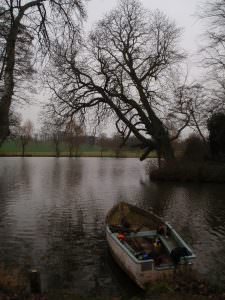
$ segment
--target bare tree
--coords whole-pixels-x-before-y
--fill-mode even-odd
[[[42,134],[42,136],[45,136],[45,140],[50,140],[54,145],[56,158],[60,156],[60,145],[64,139],[64,127],[60,119],[61,118],[53,118],[55,119],[50,119],[44,120],[43,125],[41,130]]]
[[[22,155],[24,158],[25,153],[25,149],[28,144],[32,139],[33,129],[33,123],[29,120],[28,120],[24,122],[24,124],[18,127],[17,135],[21,144],[22,148]]]
[[[121,0],[117,8],[113,10],[99,22],[82,46],[77,46],[74,42],[69,47],[58,43],[54,59],[54,66],[57,72],[49,70],[47,74],[48,83],[54,95],[51,102],[50,109],[62,116],[67,116],[77,114],[84,118],[88,110],[96,114],[98,120],[113,113],[116,120],[116,127],[125,142],[132,133],[139,141],[141,147],[146,150],[140,159],[144,159],[153,150],[160,152],[165,159],[170,160],[174,158],[174,153],[171,145],[169,133],[162,120],[164,108],[169,106],[166,94],[166,87],[170,72],[184,57],[177,45],[180,34],[180,30],[163,14],[158,11],[154,12],[146,12],[139,0]]]
[[[118,159],[121,155],[121,153],[123,145],[123,141],[121,135],[117,133],[115,133],[111,139],[110,142],[111,149],[114,151],[116,159],[117,157]]]
[[[188,127],[192,129],[202,140],[206,145],[207,141],[207,121],[213,110],[211,91],[203,86],[197,83],[191,84],[184,84],[175,88],[174,93],[174,101],[169,109],[169,113],[170,119],[169,119],[166,127],[173,131],[173,135],[175,138],[177,133],[176,126],[182,129],[181,123],[184,127]]]
[[[64,134],[65,138],[65,143],[67,144],[69,151],[69,156],[72,157],[74,151],[75,151],[75,155],[78,156],[78,152],[81,144],[84,131],[83,130],[81,126],[77,124],[74,120],[70,120],[70,121],[66,123],[65,128]]]
[[[225,107],[225,0],[209,0],[200,7],[199,14],[201,19],[206,23],[207,27],[205,31],[206,42],[201,50],[201,54],[203,55],[203,63],[207,70],[207,74],[206,78],[211,87],[211,107],[214,112],[224,111]]]
[[[69,35],[69,31],[72,29],[74,33],[76,27],[74,23],[74,17],[78,11],[84,17],[84,9],[81,0],[70,0],[66,1],[52,0],[17,0],[13,1],[3,0],[0,12],[0,20],[9,19],[9,26],[3,36],[3,42],[0,43],[1,69],[1,74],[2,82],[0,82],[0,145],[9,134],[9,111],[11,106],[14,90],[14,81],[16,61],[16,56],[19,44],[18,42],[21,29],[31,37],[36,38],[37,43],[36,48],[42,49],[42,53],[45,54],[49,52],[51,44],[50,39],[50,34],[53,34],[59,37],[59,32],[61,33],[61,37],[65,35]]]
[[[225,4],[224,0],[208,0],[200,9],[200,18],[204,19],[207,23],[207,30],[205,33],[208,40],[208,45],[205,50],[206,58],[205,63],[212,68],[218,72],[224,75],[225,57],[224,58],[225,46],[225,35],[224,31],[225,25]]]
[[[106,134],[102,133],[101,133],[98,138],[97,140],[97,144],[100,148],[100,153],[101,157],[103,156],[103,152],[106,151],[109,146],[109,138],[107,138]]]

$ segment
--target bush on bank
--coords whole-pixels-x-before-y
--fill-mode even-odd
[[[182,160],[179,160],[170,162],[165,164],[160,168],[155,168],[150,171],[150,177],[152,181],[158,181],[156,180],[165,181],[191,182],[210,182],[225,183],[225,163],[205,162],[194,162]]]
[[[192,135],[185,140],[182,151],[179,157],[175,160],[168,162],[163,163],[160,168],[155,168],[149,169],[150,178],[154,181],[158,180],[163,181],[194,182],[216,182],[221,183],[225,182],[225,161],[221,157],[220,161],[213,161],[209,145],[197,136]]]

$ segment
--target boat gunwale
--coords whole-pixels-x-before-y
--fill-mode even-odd
[[[175,266],[170,264],[159,266],[155,266],[155,262],[154,259],[149,259],[142,261],[143,260],[138,260],[128,248],[120,242],[118,238],[110,231],[109,226],[107,226],[106,229],[110,236],[119,247],[123,249],[126,253],[136,264],[140,264],[141,265],[147,263],[152,263],[152,270],[162,271],[163,270],[174,269],[175,267]],[[180,265],[182,265],[188,262],[190,265],[193,258],[197,258],[196,257],[194,254],[190,256],[186,256],[183,263],[181,261]]]
[[[192,254],[184,257],[186,258],[184,259],[195,259],[196,257],[196,256],[190,246],[187,245],[187,244],[177,231],[172,227],[174,226],[171,226],[171,224],[167,222],[165,222],[165,223],[170,229],[175,236],[175,237],[182,245],[183,246]]]
[[[106,216],[105,221],[107,225],[111,215],[117,210],[119,205],[126,205],[132,209],[133,210],[137,212],[146,217],[150,217],[148,216],[150,215],[155,218],[158,222],[165,224],[165,221],[155,214],[153,212],[147,211],[134,205],[130,204],[126,202],[121,201],[113,206],[109,211]]]

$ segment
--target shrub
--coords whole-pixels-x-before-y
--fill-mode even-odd
[[[207,160],[205,159],[209,156],[208,153],[208,146],[202,139],[195,135],[192,135],[186,139],[184,143],[184,150],[182,158],[185,160],[192,161],[198,161],[196,162]]]

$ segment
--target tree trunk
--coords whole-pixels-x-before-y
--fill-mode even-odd
[[[56,157],[59,157],[60,156],[60,152],[58,143],[55,144]]]
[[[158,167],[161,168],[161,152],[159,149],[157,152],[158,163]]]
[[[3,78],[4,85],[2,91],[2,95],[0,99],[0,147],[2,143],[3,143],[10,133],[9,126],[9,112],[11,104],[13,94],[14,86],[14,78],[15,56],[15,50],[19,27],[20,23],[23,13],[20,13],[14,21],[7,39],[6,48],[6,59],[5,70]]]
[[[168,132],[164,126],[164,125],[158,117],[154,115],[154,116],[151,121],[152,121],[153,127],[153,133],[152,135],[156,144],[156,149],[157,153],[160,153],[160,157],[162,157],[167,161],[174,160],[175,158],[174,151],[172,147]]]
[[[2,144],[6,139],[9,135],[10,134],[9,127],[9,104],[10,100],[5,96],[3,99],[3,97],[1,98],[0,107],[0,147]]]
[[[22,144],[22,155],[24,158],[25,154],[25,144]]]
[[[76,146],[75,155],[77,158],[78,156],[79,146]]]
[[[161,137],[161,140],[159,142],[160,148],[160,152],[162,156],[163,156],[166,161],[174,160],[175,158],[174,151],[172,147],[171,142],[169,138],[168,134],[165,136]]]

